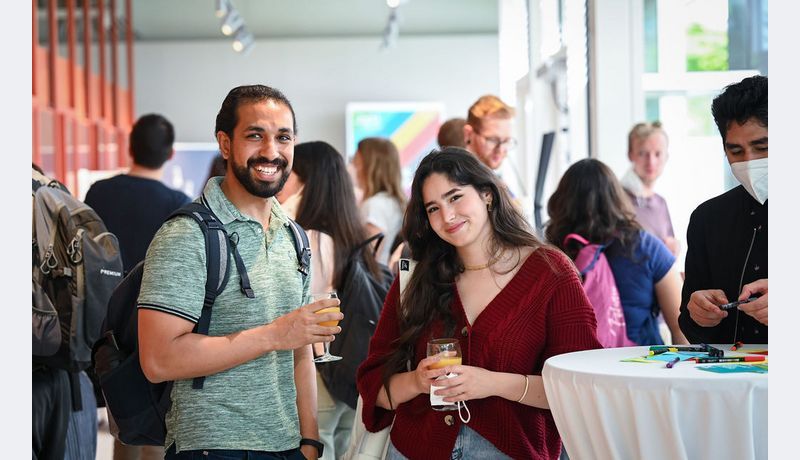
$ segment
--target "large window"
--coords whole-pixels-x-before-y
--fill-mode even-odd
[[[725,86],[755,74],[767,75],[767,0],[697,0],[691,1],[643,0],[644,47],[642,84],[646,118],[650,121],[661,120],[670,138],[670,159],[657,188],[668,199],[676,234],[683,241],[691,211],[701,202],[736,185],[724,156],[721,140],[710,110],[712,100]]]

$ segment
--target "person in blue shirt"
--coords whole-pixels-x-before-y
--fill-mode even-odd
[[[592,243],[607,244],[606,255],[616,281],[624,314],[628,338],[639,345],[663,344],[658,325],[658,315],[663,312],[664,319],[670,330],[672,344],[683,344],[687,342],[678,325],[682,281],[675,263],[675,258],[662,241],[655,236],[643,230],[637,221],[630,200],[611,169],[599,160],[589,158],[578,161],[568,168],[548,203],[548,212],[550,219],[546,227],[546,238],[574,259],[578,251],[577,247],[563,244],[565,236],[577,232]]]

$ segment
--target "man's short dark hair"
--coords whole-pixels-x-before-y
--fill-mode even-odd
[[[233,131],[238,121],[238,107],[244,103],[251,103],[272,100],[276,101],[287,106],[292,114],[293,124],[293,134],[297,136],[297,124],[295,114],[292,106],[288,99],[279,90],[263,85],[247,85],[235,87],[231,90],[224,100],[216,118],[216,122],[214,134],[221,131],[227,134],[229,138],[233,138]]]
[[[727,86],[722,93],[712,101],[712,113],[724,144],[730,123],[734,121],[741,125],[754,118],[764,127],[768,127],[768,78],[760,75],[746,78],[740,82]]]
[[[133,126],[130,135],[130,150],[135,164],[153,169],[158,169],[168,160],[172,152],[175,137],[173,125],[164,117],[158,114],[147,114],[139,118]]]

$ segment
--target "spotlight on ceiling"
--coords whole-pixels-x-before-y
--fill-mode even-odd
[[[216,0],[215,15],[219,18],[223,18],[227,14],[231,7],[229,0]]]
[[[234,9],[230,9],[226,15],[221,26],[221,31],[224,35],[228,36],[232,35],[240,28],[244,25],[244,21],[238,11]]]
[[[254,38],[253,34],[248,31],[245,27],[241,27],[236,33],[232,45],[233,49],[237,52],[243,54],[248,54],[250,50],[254,44]]]

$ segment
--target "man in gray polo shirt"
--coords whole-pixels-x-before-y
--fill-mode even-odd
[[[297,129],[293,109],[284,95],[273,88],[257,85],[233,88],[226,97],[216,119],[216,137],[227,166],[225,177],[210,178],[201,196],[231,235],[238,235],[237,247],[246,266],[255,296],[252,300],[241,294],[238,271],[232,268],[229,282],[213,306],[208,336],[192,333],[203,304],[206,268],[205,241],[194,219],[181,217],[169,221],[160,228],[148,250],[138,304],[140,362],[147,378],[153,382],[174,380],[171,409],[167,416],[166,459],[191,458],[196,454],[243,458],[316,459],[319,453],[314,441],[318,439],[315,372],[310,344],[332,341],[340,327],[322,327],[318,322],[342,319],[342,313],[314,314],[321,309],[339,304],[334,298],[308,304],[310,278],[302,279],[287,218],[273,196],[282,188],[291,170]],[[192,377],[207,376],[203,390],[192,389]]]

